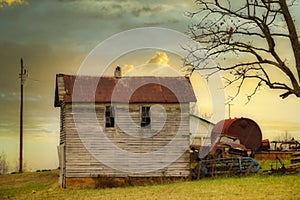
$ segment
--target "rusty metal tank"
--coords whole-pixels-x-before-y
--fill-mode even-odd
[[[236,118],[232,119],[226,119],[221,121],[216,124],[212,130],[211,137],[212,144],[220,134],[225,135],[231,136],[239,138],[241,144],[242,144],[247,148],[252,150],[255,151],[260,147],[262,139],[262,134],[260,128],[256,122],[248,118]]]

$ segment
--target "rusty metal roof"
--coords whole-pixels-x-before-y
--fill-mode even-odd
[[[143,103],[163,103],[196,102],[196,98],[189,80],[184,77],[156,77],[152,76],[134,77],[124,77],[120,78],[110,77],[103,77],[79,76],[58,74],[56,78],[55,107],[60,106],[60,101],[69,102],[97,102],[108,103],[112,102]],[[58,78],[62,78],[63,89],[59,88]],[[63,99],[59,99],[61,95]]]

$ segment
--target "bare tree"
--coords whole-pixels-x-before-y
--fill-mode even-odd
[[[197,7],[196,11],[188,12],[187,15],[191,17],[193,22],[190,24],[188,34],[202,46],[186,48],[189,52],[186,61],[186,66],[188,66],[191,73],[195,70],[210,70],[209,76],[219,71],[228,71],[225,80],[225,87],[232,85],[237,85],[237,92],[231,97],[231,101],[239,94],[243,85],[249,80],[256,80],[251,92],[248,96],[248,100],[263,86],[282,91],[281,98],[285,98],[292,94],[300,98],[300,87],[299,83],[300,75],[300,45],[296,25],[289,9],[296,4],[296,0],[217,0],[196,0]],[[213,66],[205,64],[210,58],[216,62],[216,66]],[[274,75],[275,69],[280,72],[282,76]],[[200,51],[205,52],[204,56],[196,53]],[[288,48],[283,49],[283,45],[288,45]]]
[[[8,165],[6,155],[3,151],[0,155],[0,175],[2,174],[6,174],[8,171]]]

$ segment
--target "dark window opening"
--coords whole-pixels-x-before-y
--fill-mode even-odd
[[[150,106],[142,106],[141,119],[141,127],[146,127],[150,126],[151,121],[150,114]]]
[[[106,106],[105,115],[105,127],[109,128],[110,127],[114,127],[115,125],[114,114],[113,112],[114,110],[112,106]]]

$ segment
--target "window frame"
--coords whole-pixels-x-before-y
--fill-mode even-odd
[[[151,123],[150,108],[151,106],[144,105],[140,107],[140,119],[141,117],[140,126],[142,128],[149,128],[151,127]]]
[[[114,106],[108,105],[106,106],[105,107],[104,115],[105,123],[104,121],[105,128],[115,128],[115,119],[114,115],[115,110]]]

